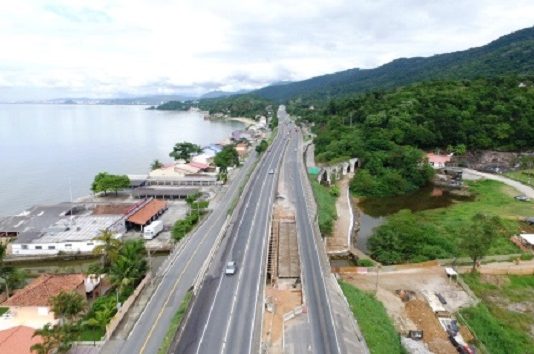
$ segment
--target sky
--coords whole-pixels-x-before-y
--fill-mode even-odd
[[[0,9],[0,101],[32,100],[65,97],[124,97],[163,94],[181,94],[196,95],[215,90],[231,91],[257,88],[279,81],[294,81],[351,68],[373,68],[400,57],[426,56],[480,46],[513,31],[534,25],[534,0],[304,0],[213,0],[61,0],[55,1],[25,0],[5,2]]]

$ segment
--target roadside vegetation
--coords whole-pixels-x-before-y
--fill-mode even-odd
[[[173,317],[170,324],[166,334],[160,347],[158,350],[158,354],[167,354],[174,338],[180,326],[184,316],[186,313],[192,299],[193,295],[191,291],[188,291],[185,295],[177,311]]]
[[[332,193],[332,187],[328,187],[321,184],[317,181],[314,175],[310,175],[310,179],[312,188],[317,205],[318,211],[318,218],[319,228],[323,236],[329,236],[332,234],[335,221],[337,219],[336,202],[337,197],[334,189]]]
[[[239,155],[234,145],[225,145],[222,150],[215,155],[214,160],[214,164],[219,168],[219,172],[218,176],[219,180],[223,181],[223,183],[226,183],[228,176],[228,167],[240,167]]]
[[[534,187],[534,169],[526,169],[528,170],[524,170],[512,171],[504,173],[504,175],[510,178],[529,186]]]
[[[500,353],[504,354],[521,353],[530,354],[534,353],[534,335],[532,331],[534,324],[534,276],[504,275],[492,276],[473,273],[463,275],[464,280],[482,302],[476,306],[461,310],[461,315],[490,353]]]
[[[188,213],[186,217],[182,219],[177,220],[173,226],[171,233],[173,240],[180,241],[184,237],[197,225],[201,218],[205,213],[207,208],[209,205],[209,201],[199,200],[201,193],[196,193],[191,195],[186,198],[186,202],[188,206]]]
[[[386,354],[406,353],[400,342],[400,337],[395,328],[382,303],[376,299],[373,295],[368,294],[345,282],[341,281],[340,285],[349,303],[350,308],[358,322],[360,328],[371,353],[382,353]]]
[[[378,226],[369,241],[369,247],[373,258],[385,264],[413,262],[419,262],[433,259],[469,256],[468,248],[465,244],[465,238],[473,234],[481,224],[472,219],[478,214],[498,217],[500,232],[492,240],[485,254],[490,255],[519,253],[520,251],[508,238],[518,231],[520,226],[518,218],[532,215],[533,204],[518,201],[513,198],[514,190],[510,187],[496,181],[488,180],[469,182],[469,189],[475,196],[473,201],[456,202],[448,207],[415,212],[404,210],[390,216],[385,224]]]

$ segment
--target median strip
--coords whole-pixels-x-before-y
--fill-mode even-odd
[[[186,313],[190,303],[193,295],[192,291],[188,291],[185,295],[177,311],[173,317],[169,327],[161,345],[158,351],[158,354],[167,354],[172,343],[174,337],[181,323],[183,318]]]

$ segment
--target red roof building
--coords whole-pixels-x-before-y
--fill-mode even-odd
[[[13,354],[32,354],[31,347],[33,345],[41,342],[42,338],[38,336],[33,337],[35,329],[25,326],[18,326],[9,329],[0,331],[0,353]]]
[[[127,221],[132,224],[135,224],[141,226],[145,225],[155,218],[163,213],[167,208],[166,202],[157,199],[153,199],[129,217],[128,217]]]
[[[85,291],[84,282],[85,278],[83,274],[64,274],[60,275],[44,274],[34,280],[25,287],[17,291],[11,297],[0,305],[5,306],[32,307],[34,306],[45,307],[51,306],[49,302],[51,298],[57,295],[61,292],[68,292],[75,291],[85,296]]]

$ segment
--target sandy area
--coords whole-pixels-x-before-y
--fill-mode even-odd
[[[273,304],[267,308],[272,308],[272,312],[266,309],[264,313],[263,333],[262,334],[264,342],[271,343],[269,353],[282,353],[283,349],[282,344],[282,335],[284,327],[283,315],[289,312],[298,306],[302,304],[302,294],[300,290],[292,289],[289,289],[281,284],[278,288],[268,287],[266,289],[267,304]]]

